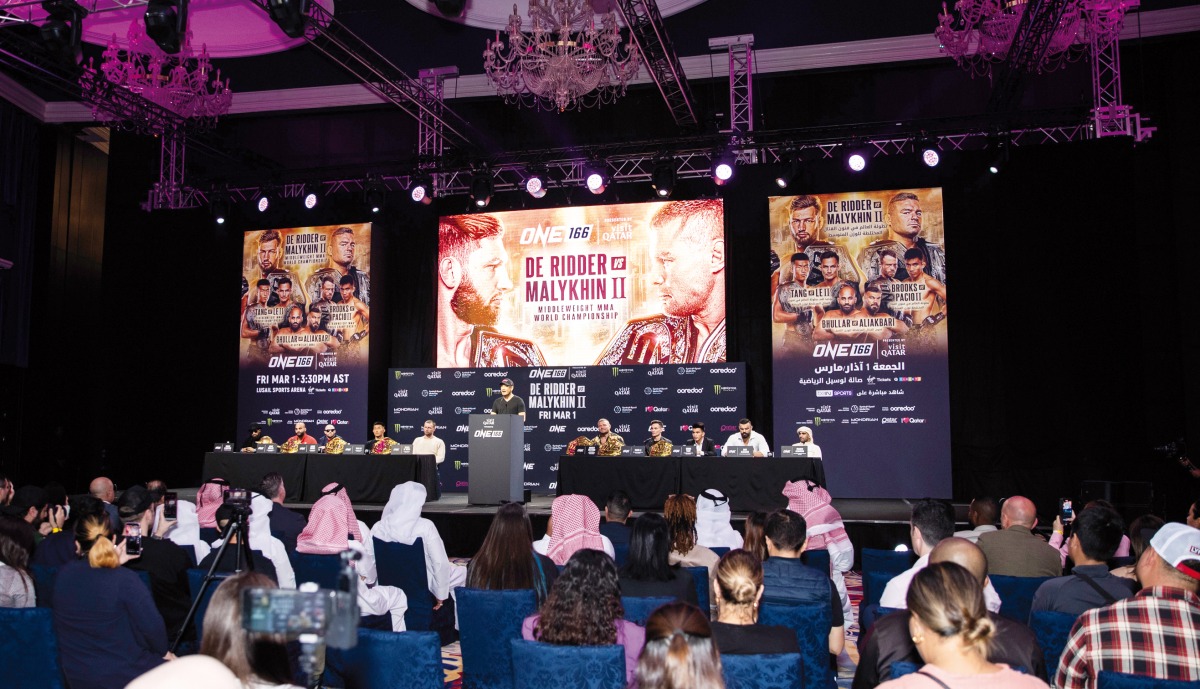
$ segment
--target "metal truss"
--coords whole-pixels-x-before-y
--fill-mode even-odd
[[[752,132],[754,127],[753,92],[752,82],[753,72],[753,49],[754,35],[743,35],[713,38],[708,41],[710,49],[726,48],[728,54],[729,76],[729,128],[724,132],[736,134]]]
[[[988,107],[988,112],[1001,112],[1007,110],[1015,99],[1025,75],[1036,68],[1041,68],[1070,0],[1027,0],[1023,14],[1014,30],[1006,61],[993,69],[992,91]]]
[[[677,125],[686,129],[694,128],[699,124],[689,84],[679,60],[663,24],[656,0],[616,0],[616,4],[644,59],[650,74],[655,82]]]
[[[1133,112],[1131,106],[1123,104],[1118,31],[1106,32],[1093,31],[1091,35],[1090,50],[1094,108],[1092,112],[1095,135],[1099,138],[1114,136],[1132,136],[1138,143],[1151,137],[1156,128],[1144,126],[1140,115]],[[1097,12],[1097,8],[1091,8],[1090,12]],[[1107,0],[1113,2],[1120,0]]]
[[[33,23],[38,20],[30,10],[35,7],[41,7],[43,0],[0,0],[0,28],[9,25]],[[89,15],[100,13],[123,10],[147,5],[150,0],[77,0],[78,4],[86,10]],[[39,15],[44,18],[45,14]]]
[[[444,80],[449,77],[458,77],[459,69],[454,66],[437,68],[419,70],[419,76],[421,83],[432,96],[428,113],[423,110],[418,118],[418,151],[419,167],[423,170],[434,170],[442,159],[444,150],[444,130],[441,116],[444,110]],[[441,191],[442,175],[436,173],[432,176],[433,192],[435,196]]]

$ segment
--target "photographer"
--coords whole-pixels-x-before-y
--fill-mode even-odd
[[[245,686],[254,689],[301,689],[290,683],[291,676],[287,650],[281,639],[257,635],[253,637],[243,629],[242,592],[247,589],[258,588],[272,589],[276,587],[273,581],[258,571],[237,574],[226,579],[217,587],[210,601],[205,617],[204,631],[200,653],[217,659],[232,671]]]
[[[155,494],[141,486],[133,486],[122,493],[116,503],[120,519],[127,525],[137,525],[141,535],[141,557],[130,561],[125,566],[136,571],[146,571],[149,575],[155,604],[162,615],[172,638],[177,634],[189,610],[191,599],[187,576],[190,560],[185,549],[168,540],[163,540],[163,536],[174,524],[174,520],[161,520],[156,533],[152,533]]]

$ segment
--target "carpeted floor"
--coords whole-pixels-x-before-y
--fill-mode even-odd
[[[457,641],[442,648],[442,660],[445,677],[446,689],[461,689],[463,672],[461,649]],[[861,574],[852,572],[846,575],[846,581],[852,606],[857,611],[862,595]],[[857,664],[858,658],[857,644],[859,631],[857,619],[846,629],[846,648],[852,660]],[[852,679],[852,675],[837,678],[839,687],[849,687]]]

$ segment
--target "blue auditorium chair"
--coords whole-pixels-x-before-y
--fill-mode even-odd
[[[801,558],[802,562],[808,566],[828,574],[830,573],[830,559],[828,551],[824,549],[818,549],[816,550],[807,550],[802,553]]]
[[[1098,673],[1096,689],[1195,689],[1200,683],[1192,681],[1159,679],[1153,677],[1106,671],[1102,671]]]
[[[879,602],[888,581],[911,567],[916,558],[910,551],[899,551],[864,548],[861,553],[861,568],[863,576],[863,594],[862,605],[867,605]]]
[[[1001,601],[1000,614],[1024,624],[1028,624],[1034,594],[1041,585],[1054,577],[1021,577],[994,575],[989,578]]]
[[[621,600],[624,610],[624,619],[644,627],[647,620],[653,611],[661,606],[675,601],[674,597],[666,596],[642,597],[622,596]]]
[[[763,603],[760,609],[758,623],[764,625],[776,625],[791,628],[797,635],[803,670],[803,689],[827,689],[833,682],[829,672],[829,644],[828,635],[831,623],[831,613],[829,604],[793,604]]]
[[[34,582],[36,601],[37,607],[53,608],[53,598],[54,584],[58,568],[54,566],[49,566],[37,564],[31,564],[30,569]]]
[[[289,554],[294,571],[297,585],[306,582],[316,582],[321,588],[337,589],[342,568],[340,555],[332,554],[314,554],[294,552]]]
[[[706,617],[710,615],[710,596],[709,571],[707,567],[701,566],[697,567],[686,567],[687,571],[691,574],[695,588],[698,604],[699,607]]]
[[[729,654],[721,656],[722,672],[727,689],[803,689],[803,667],[800,654],[796,653],[764,654],[741,655]]]
[[[327,649],[325,668],[322,680],[324,686],[351,689],[444,689],[445,683],[439,636],[436,632],[394,632],[359,628],[357,645],[351,649]]]
[[[1035,634],[1038,644],[1042,649],[1047,670],[1047,674],[1051,679],[1055,677],[1062,652],[1066,645],[1073,625],[1078,616],[1067,613],[1048,611],[1036,611],[1031,613],[1029,625]]]
[[[398,587],[406,593],[408,606],[405,616],[406,629],[413,631],[425,631],[433,628],[433,607],[432,596],[429,592],[425,557],[422,538],[417,538],[412,545],[389,542],[374,538],[374,550],[379,584]]]
[[[613,543],[614,553],[614,559],[615,565],[619,568],[623,566],[627,559],[629,546],[628,543]]]
[[[65,689],[66,684],[62,672],[57,640],[52,621],[52,613],[48,608],[33,607],[29,608],[0,608],[0,666],[3,670],[3,686],[7,689]]]
[[[859,617],[859,630],[860,638],[867,633],[878,619],[897,611],[899,609],[883,607],[877,604],[861,605]]]
[[[512,647],[514,689],[559,689],[583,687],[590,689],[625,689],[626,679],[624,647],[620,645],[602,646],[562,646],[518,639],[510,642]]]
[[[193,619],[197,640],[202,639],[202,623],[211,597],[223,579],[232,574],[227,572],[216,572],[214,580],[209,585],[200,601]],[[196,601],[208,570],[199,568],[188,568],[187,574],[191,598]]]
[[[720,557],[724,556],[724,555],[730,551],[729,547],[717,546],[708,548]]]
[[[463,669],[463,689],[512,689],[512,640],[520,639],[523,620],[537,611],[536,595],[532,589],[491,591],[464,587],[456,589],[456,598],[459,614],[459,627]]]

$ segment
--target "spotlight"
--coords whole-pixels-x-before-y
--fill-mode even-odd
[[[312,210],[318,206],[321,200],[320,194],[315,190],[306,192],[302,199],[303,207],[308,210]]]
[[[987,168],[989,173],[994,174],[999,174],[1007,165],[1009,161],[1009,142],[1002,136],[996,135],[990,138],[989,146],[993,151],[992,155]]]
[[[605,164],[601,161],[594,161],[585,165],[583,172],[585,181],[585,185],[590,192],[597,195],[604,193],[611,180],[611,176]]]
[[[78,65],[82,60],[81,43],[82,22],[89,12],[73,0],[45,0],[41,6],[49,15],[47,20],[40,28],[39,32],[45,48],[52,58],[61,63],[69,65]]]
[[[546,172],[539,170],[528,172],[523,184],[525,191],[531,196],[535,198],[542,198],[546,195],[547,179]]]
[[[379,213],[383,208],[386,202],[386,188],[377,178],[369,177],[366,182],[364,188],[364,202],[368,209],[373,213]]]
[[[937,166],[940,162],[941,157],[939,148],[936,139],[927,136],[923,134],[914,140],[914,149],[920,161],[926,166],[932,168]]]
[[[667,198],[671,196],[675,187],[677,179],[677,173],[673,159],[665,159],[657,163],[652,172],[651,183],[657,197],[662,198]]]
[[[868,162],[868,153],[862,146],[852,146],[847,152],[845,161],[848,168],[852,171],[857,173],[865,170]]]
[[[798,152],[797,153],[785,154],[779,173],[775,178],[775,183],[779,189],[787,189],[796,179],[800,177],[803,169],[803,162]]]
[[[433,194],[433,187],[432,180],[427,176],[421,176],[414,179],[413,184],[410,190],[410,197],[413,202],[427,205],[432,202]]]
[[[216,224],[221,225],[225,223],[228,212],[228,200],[224,193],[217,193],[213,199],[210,208],[213,219]]]
[[[734,172],[735,159],[733,155],[728,153],[720,153],[713,157],[711,168],[711,172],[714,182],[719,186],[727,183],[732,179]]]
[[[273,196],[274,192],[272,188],[268,187],[263,187],[260,191],[260,195],[254,203],[257,210],[261,213],[266,213],[269,209],[273,201]]]
[[[494,191],[494,183],[490,171],[486,167],[474,173],[471,183],[470,197],[476,207],[481,209],[488,206],[492,198]]]
[[[268,11],[272,19],[284,32],[288,36],[292,38],[300,38],[304,36],[308,15],[309,0],[268,0]]]
[[[181,41],[186,34],[187,28],[188,0],[150,0],[146,7],[144,18],[146,33],[160,49],[169,54],[177,54],[181,46]]]

